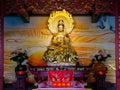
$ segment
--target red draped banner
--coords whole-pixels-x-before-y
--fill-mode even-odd
[[[58,70],[60,71],[54,70],[50,70],[49,73],[48,77],[48,81],[51,82],[53,87],[70,87],[71,85],[71,80],[72,82],[74,78],[73,77],[74,73],[73,75],[73,71],[69,70],[70,71],[62,70]]]

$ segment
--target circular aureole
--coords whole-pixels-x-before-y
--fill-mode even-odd
[[[71,33],[73,29],[74,25],[74,22],[71,14],[64,10],[62,11],[53,11],[50,15],[48,22],[48,27],[52,34],[53,33],[57,33],[58,31],[58,22],[59,20],[63,20],[64,22],[64,31],[67,33]]]

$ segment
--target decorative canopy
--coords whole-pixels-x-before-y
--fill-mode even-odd
[[[115,9],[114,11],[115,7],[115,1],[113,0],[5,0],[4,3],[5,8],[4,12],[5,10],[5,15],[18,15],[20,16],[28,22],[29,22],[29,15],[48,15],[52,12],[50,11],[62,11],[64,9],[70,13],[74,15],[78,15],[95,14],[95,15],[102,14],[112,14],[113,16]]]
[[[112,13],[114,8],[113,6],[115,2],[115,0],[5,0],[5,10],[6,8],[5,12],[7,15],[10,14],[14,13],[15,15],[15,13],[18,14],[16,13],[22,14],[26,12],[29,13],[36,15],[39,14],[50,14],[51,11],[57,11],[62,10],[64,9],[73,14],[90,14],[88,13],[92,12],[96,14],[103,13]]]

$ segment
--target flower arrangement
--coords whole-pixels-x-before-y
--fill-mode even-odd
[[[16,51],[11,52],[11,56],[10,60],[14,60],[13,61],[18,63],[21,64],[27,59],[28,59],[27,51],[20,48],[21,49],[14,50]]]
[[[105,62],[107,58],[111,57],[112,56],[108,53],[107,53],[105,49],[101,49],[97,52],[98,53],[93,56],[93,60],[95,60],[99,62]]]

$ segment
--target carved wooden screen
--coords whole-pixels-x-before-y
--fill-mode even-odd
[[[4,44],[3,37],[4,34],[3,29],[3,25],[4,27],[3,20],[4,22],[3,15],[3,0],[0,0],[0,90],[3,90],[3,68],[4,62],[3,64],[4,59],[3,56],[4,56],[3,52],[4,50],[3,45],[4,47],[3,42]]]

